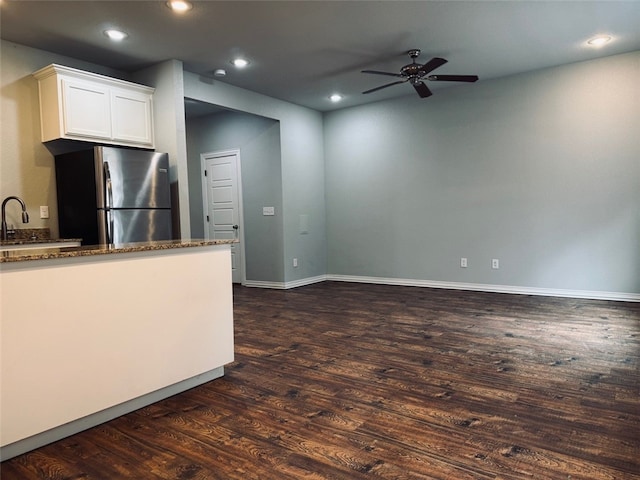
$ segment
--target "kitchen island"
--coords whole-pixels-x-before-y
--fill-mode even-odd
[[[0,252],[1,324],[0,458],[4,460],[124,414],[223,375],[224,365],[233,361],[233,320],[230,241],[175,241],[105,246],[17,250]]]

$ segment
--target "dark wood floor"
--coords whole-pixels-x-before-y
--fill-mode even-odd
[[[640,304],[325,282],[288,291],[235,288],[236,362],[227,367],[225,377],[1,464],[1,480],[20,479],[311,479],[640,479]]]

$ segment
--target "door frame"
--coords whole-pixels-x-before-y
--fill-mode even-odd
[[[208,209],[208,187],[206,178],[204,174],[206,167],[205,163],[207,159],[234,155],[236,158],[236,170],[238,202],[238,220],[239,230],[238,235],[240,243],[240,265],[239,265],[241,285],[245,285],[246,281],[246,266],[245,243],[244,229],[242,184],[241,169],[241,162],[240,149],[225,150],[200,153],[200,159],[201,171],[200,169],[203,209],[203,222],[206,241],[210,239],[209,230],[209,222],[207,221]]]

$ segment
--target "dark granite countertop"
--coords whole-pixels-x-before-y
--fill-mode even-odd
[[[210,240],[194,239],[192,240],[179,240],[122,244],[51,248],[42,249],[34,248],[19,250],[0,251],[0,263],[36,260],[66,258],[138,252],[152,251],[217,245],[238,243],[236,240]],[[37,241],[33,243],[44,243],[41,241]]]

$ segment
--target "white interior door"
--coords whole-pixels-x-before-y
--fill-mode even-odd
[[[208,239],[234,239],[239,243],[235,243],[231,246],[232,266],[232,278],[234,283],[242,283],[244,279],[244,269],[242,239],[242,223],[241,208],[239,151],[205,153],[201,155],[203,171],[203,191],[205,234]]]

